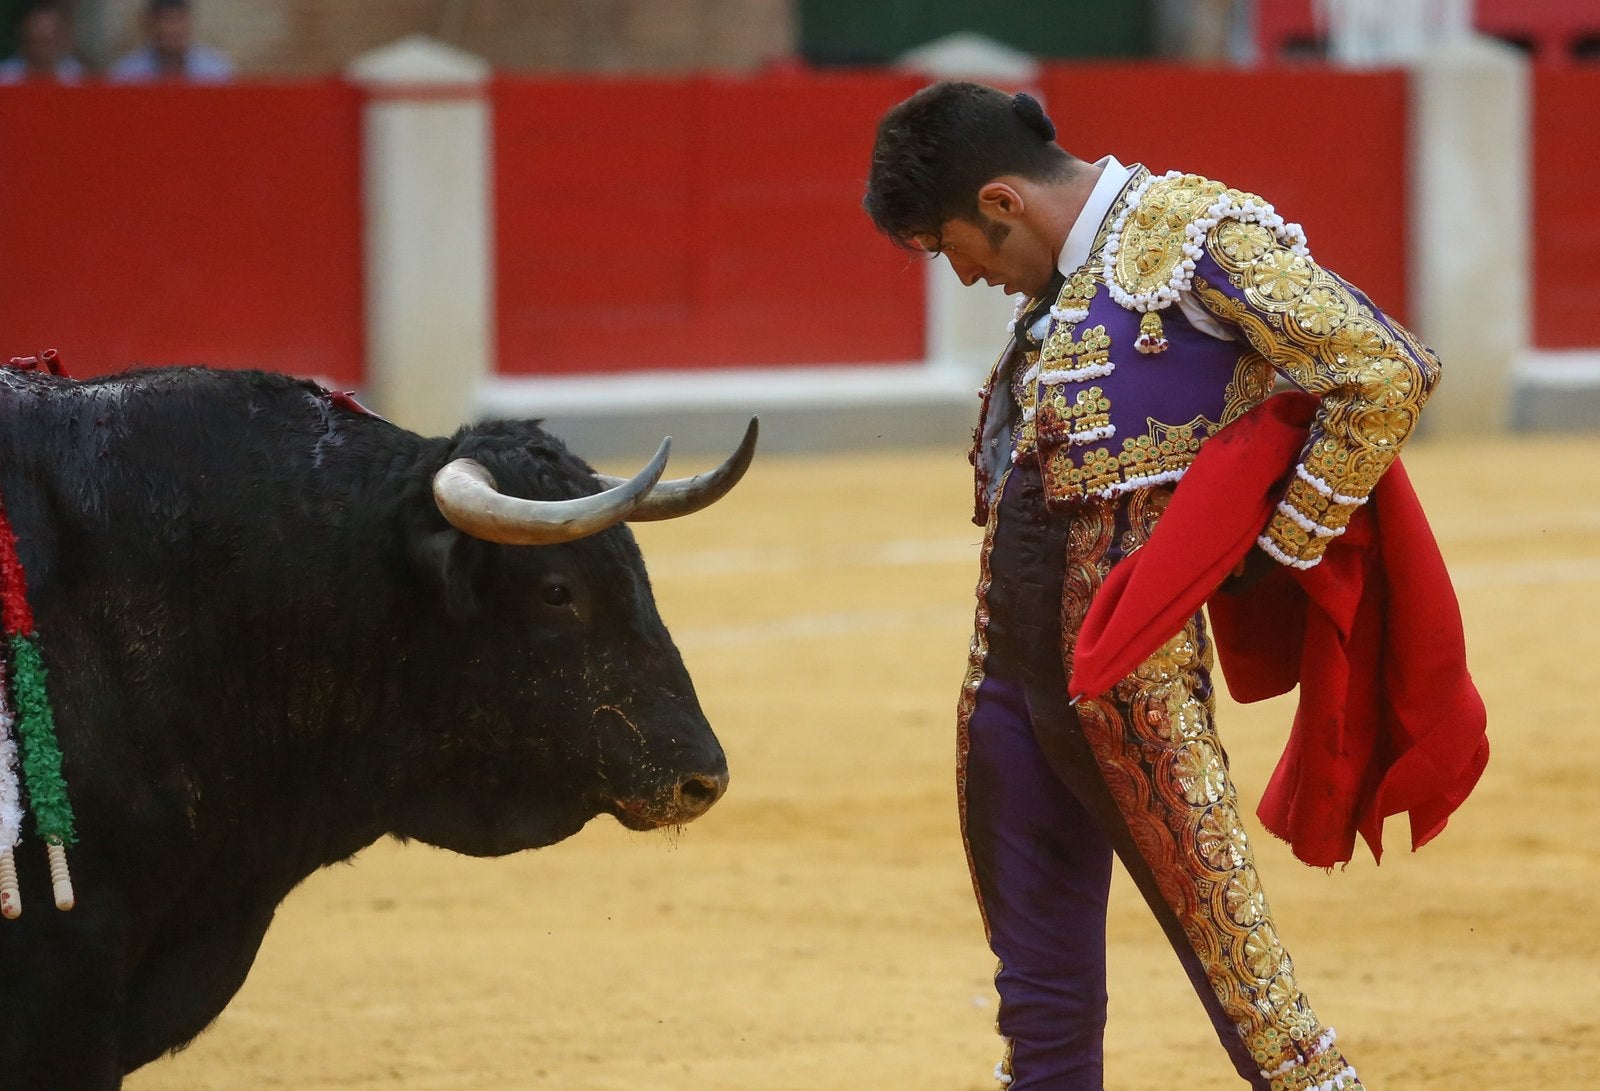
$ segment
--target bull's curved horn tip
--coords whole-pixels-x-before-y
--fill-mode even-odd
[[[720,466],[689,478],[660,481],[629,516],[630,521],[649,521],[676,518],[702,510],[723,497],[741,480],[753,459],[759,430],[758,417],[752,416],[738,447]],[[597,473],[597,478],[603,486],[610,488],[622,484],[622,479]]]
[[[487,468],[470,458],[456,458],[434,474],[433,493],[439,510],[451,524],[469,535],[488,541],[512,545],[558,544],[589,536],[626,519],[657,485],[665,469],[670,449],[670,439],[664,439],[648,465],[630,479],[617,479],[599,494],[558,501],[527,500],[501,494]]]

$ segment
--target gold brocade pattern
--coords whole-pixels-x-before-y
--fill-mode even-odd
[[[1017,457],[1044,452],[1041,469],[1051,503],[1075,503],[1090,495],[1110,496],[1145,486],[1175,482],[1187,471],[1203,441],[1220,428],[1270,395],[1274,378],[1269,361],[1255,350],[1242,353],[1227,388],[1220,421],[1199,417],[1183,424],[1146,418],[1146,433],[1114,438],[1111,408],[1114,386],[1100,383],[1114,371],[1112,339],[1103,323],[1079,334],[1078,321],[1058,321],[1040,351],[1035,389],[1023,391],[1024,423],[1018,438]],[[1112,209],[1085,265],[1064,283],[1054,310],[1062,315],[1083,315],[1108,283],[1122,306],[1132,306],[1133,297],[1158,297],[1188,259],[1189,227],[1214,212],[1220,200],[1238,208],[1266,207],[1260,198],[1193,175],[1153,179],[1141,169]],[[1228,222],[1243,231],[1229,234],[1229,244],[1240,259],[1259,259],[1270,252],[1278,236],[1260,223]],[[1167,345],[1154,309],[1141,319],[1141,339],[1156,339],[1140,351],[1147,355]],[[1263,270],[1266,291],[1288,292]],[[1097,385],[1068,392],[1066,383]],[[1176,294],[1168,294],[1155,306],[1165,306]]]
[[[1063,394],[1056,394],[1052,400],[1059,414],[1067,420],[1073,433],[1091,432],[1110,427],[1110,402],[1101,386],[1092,386],[1078,391],[1069,404]]]
[[[1318,420],[1301,462],[1302,473],[1292,482],[1284,501],[1294,514],[1278,510],[1265,536],[1288,560],[1313,563],[1368,495],[1399,452],[1438,377],[1438,358],[1403,328],[1380,317],[1344,281],[1303,255],[1295,254],[1261,226],[1227,220],[1207,235],[1207,250],[1244,298],[1243,302],[1200,277],[1193,282],[1196,296],[1209,311],[1242,329],[1251,346],[1305,390],[1322,398]]]
[[[1064,308],[1086,309],[1098,290],[1099,280],[1091,270],[1095,261],[1092,254],[1088,264],[1067,278],[1058,297],[1057,307]],[[1103,232],[1092,246],[1092,251],[1096,252],[1103,247],[1105,236]]]
[[[956,723],[956,795],[961,837],[986,939],[992,939],[992,930],[978,881],[968,830],[967,784],[970,749],[970,723],[985,676],[985,666],[988,654],[988,629],[990,618],[988,594],[992,581],[991,557],[995,541],[1000,504],[991,505],[979,557],[979,579],[975,590],[976,602],[973,632],[970,643],[968,663],[958,695]],[[1002,1037],[1006,1049],[995,1071],[1010,1081],[1013,1043]],[[1003,493],[1006,475],[1002,475],[998,488]],[[1004,966],[997,965],[995,973],[997,978]]]
[[[1223,1006],[1276,1091],[1301,1091],[1343,1074],[1345,1088],[1360,1088],[1296,981],[1293,964],[1276,933],[1215,726],[1208,679],[1213,660],[1202,619],[1197,615],[1108,695],[1078,704],[1079,720],[1107,784],[1167,903],[1172,907]],[[1171,496],[1169,488],[1149,488],[1130,493],[1122,502],[1096,498],[1077,508],[1068,541],[1062,611],[1065,662],[1069,671],[1077,634],[1093,596],[1107,575],[1119,503],[1126,514],[1118,545],[1125,554],[1144,545]]]
[[[975,592],[976,602],[973,632],[970,642],[968,663],[958,695],[956,722],[956,793],[962,840],[966,848],[969,874],[973,876],[975,891],[986,937],[990,936],[990,927],[980,891],[976,890],[976,870],[972,857],[967,827],[967,790],[970,747],[970,723],[985,676],[985,666],[989,652],[988,631],[990,616],[988,593],[993,581],[991,557],[995,541],[1000,505],[991,505],[979,557],[979,577]],[[1003,474],[996,495],[1002,495],[1006,479]]]
[[[1181,263],[1185,260],[1186,228],[1202,216],[1217,199],[1226,194],[1243,203],[1246,199],[1264,205],[1260,198],[1229,189],[1222,184],[1190,175],[1177,180],[1159,179],[1149,186],[1136,207],[1130,210],[1119,240],[1119,246],[1112,265],[1112,272],[1117,285],[1133,295],[1155,291],[1168,284]]]
[[[1119,459],[1124,481],[1150,480],[1170,472],[1186,470],[1198,453],[1202,442],[1221,426],[1200,415],[1185,423],[1169,425],[1147,418],[1147,434],[1125,439]]]
[[[1089,379],[1103,377],[1111,372],[1110,352],[1112,341],[1103,325],[1096,325],[1077,335],[1078,322],[1063,321],[1056,323],[1040,350],[1037,376],[1024,392],[1026,400],[1019,404],[1036,409],[1035,426],[1028,435],[1029,445],[1025,448],[1019,447],[1019,456],[1032,453],[1040,442],[1055,444],[1066,442],[1073,433],[1087,429],[1109,426],[1110,401],[1106,399],[1093,423],[1083,423],[1078,401],[1069,401],[1060,385],[1068,375]],[[1090,273],[1069,280],[1058,300],[1057,308],[1064,308],[1068,292],[1088,285],[1080,306],[1088,307],[1098,282]],[[1101,388],[1095,387],[1096,396],[1103,395]]]
[[[1076,331],[1103,285],[1103,254],[1116,213],[1125,207],[1130,192],[1149,177],[1148,170],[1135,168],[1111,212],[1099,227],[1088,258],[1080,268],[1066,276],[1052,310],[1057,317],[1039,352],[1038,369],[1018,393],[1017,406],[1024,419],[1016,438],[1014,453],[1018,460],[1036,453],[1042,435],[1047,442],[1063,443],[1071,427],[1057,414],[1066,407],[1066,398],[1040,397],[1042,387],[1048,386],[1047,375],[1059,383],[1061,374],[1075,372],[1091,376],[1097,371],[1110,371],[1110,339],[1103,326],[1092,327],[1080,339]]]
[[[1123,438],[1119,453],[1097,446],[1081,451],[1069,446],[1058,446],[1045,457],[1042,472],[1051,497],[1077,500],[1092,495],[1113,495],[1141,485],[1174,482],[1190,467],[1204,440],[1269,396],[1276,378],[1270,364],[1259,353],[1249,351],[1241,355],[1225,392],[1223,413],[1217,422],[1200,416],[1181,424],[1165,424],[1147,417],[1145,434]],[[1100,390],[1097,418],[1088,419],[1081,392],[1073,403],[1058,393],[1048,401],[1058,418],[1072,421],[1068,429],[1079,432],[1109,423],[1109,402]],[[1030,440],[1038,433],[1028,432]]]
[[[1085,330],[1081,337],[1075,337],[1076,323],[1062,323],[1046,340],[1040,356],[1041,373],[1053,370],[1084,371],[1096,369],[1109,363],[1111,341],[1103,324]]]
[[[1269,361],[1253,350],[1242,354],[1235,369],[1234,375],[1225,392],[1225,401],[1220,425],[1227,425],[1262,402],[1271,395],[1277,377]]]
[[[1039,378],[1028,392],[1030,403],[1037,406],[1035,440],[1047,444],[1066,443],[1074,434],[1093,428],[1110,427],[1110,403],[1099,385],[1091,389],[1097,405],[1092,412],[1094,420],[1085,419],[1092,413],[1084,404],[1085,390],[1069,401],[1063,385],[1067,376],[1087,381],[1109,375],[1113,369],[1110,360],[1111,339],[1103,325],[1096,325],[1077,337],[1075,322],[1058,323],[1041,350]]]

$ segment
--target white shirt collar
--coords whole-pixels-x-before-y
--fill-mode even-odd
[[[1124,166],[1113,156],[1107,155],[1093,165],[1103,168],[1098,179],[1072,227],[1058,256],[1057,269],[1064,275],[1070,276],[1088,261],[1096,234],[1131,175],[1133,170]]]

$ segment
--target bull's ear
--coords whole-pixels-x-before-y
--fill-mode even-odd
[[[415,539],[412,546],[413,558],[424,577],[435,590],[443,607],[452,619],[460,621],[469,619],[477,614],[480,605],[468,557],[471,551],[466,536],[452,529],[427,532]]]

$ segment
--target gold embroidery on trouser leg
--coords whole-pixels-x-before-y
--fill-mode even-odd
[[[959,821],[962,838],[986,937],[991,935],[972,857],[967,827],[967,791],[970,744],[970,723],[984,679],[988,650],[988,629],[990,617],[988,595],[992,582],[991,560],[998,523],[1001,497],[1009,474],[1002,474],[989,512],[979,556],[979,578],[975,591],[976,602],[973,631],[969,647],[968,663],[958,696],[956,726],[956,785]]]
[[[1061,627],[1064,663],[1069,665],[1077,638],[1092,598],[1102,584],[1109,569],[1108,557],[1115,533],[1115,500],[1098,497],[1091,497],[1072,507],[1072,519],[1067,535],[1061,611]]]
[[[1173,909],[1221,1004],[1275,1091],[1328,1087],[1354,1091],[1361,1087],[1295,980],[1293,965],[1275,931],[1214,723],[1214,705],[1207,682],[1213,658],[1202,620],[1197,616],[1108,695],[1078,704],[1079,721],[1135,844],[1149,866],[1165,901]],[[1109,501],[1094,517],[1076,521],[1086,531],[1070,538],[1062,616],[1069,652],[1091,597],[1103,577],[1114,524]],[[1120,546],[1128,553],[1144,543],[1169,494],[1166,489],[1150,489],[1129,496]]]
[[[977,695],[983,683],[988,652],[988,629],[990,614],[987,595],[992,582],[991,560],[999,514],[999,498],[1003,493],[1008,474],[1002,474],[989,513],[979,557],[979,578],[975,591],[976,603],[973,634],[970,642],[968,664],[958,696],[956,734],[956,789],[960,829],[976,900],[986,937],[991,938],[991,928],[979,885],[968,836],[967,807],[968,762],[970,750],[970,721],[977,704]],[[1003,1036],[1004,1052],[995,1069],[995,1077],[1004,1087],[1012,1081],[1012,1042]],[[995,972],[996,978],[1004,967],[998,964]],[[995,1030],[999,1033],[998,1013]]]

